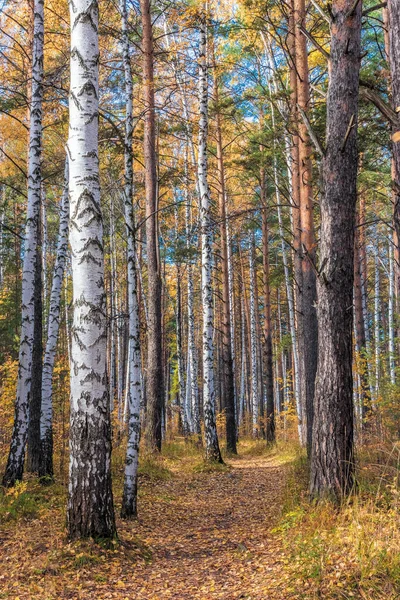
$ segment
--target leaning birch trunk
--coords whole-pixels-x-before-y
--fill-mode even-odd
[[[214,328],[213,305],[212,270],[212,227],[209,191],[207,177],[208,96],[207,39],[207,30],[206,17],[204,13],[200,15],[199,93],[200,108],[199,129],[198,158],[198,174],[200,198],[201,250],[202,282],[203,340],[203,403],[205,438],[205,456],[206,460],[222,462],[216,426],[215,405],[214,360],[214,345],[213,336]]]
[[[61,202],[58,241],[53,276],[49,310],[47,339],[43,364],[42,385],[42,396],[40,430],[41,448],[41,459],[39,469],[39,476],[53,478],[53,440],[52,417],[53,413],[52,390],[53,374],[60,320],[62,285],[67,257],[68,243],[69,202],[68,185],[69,172],[67,156],[65,165],[64,188]]]
[[[257,324],[256,320],[255,291],[256,282],[255,265],[255,248],[254,231],[249,236],[249,263],[250,285],[250,341],[251,363],[251,393],[252,415],[252,432],[254,437],[258,437],[259,433],[259,401],[257,375]]]
[[[92,537],[107,538],[114,537],[116,533],[111,480],[111,430],[106,358],[106,327],[104,277],[103,232],[100,198],[98,149],[98,68],[99,61],[98,38],[98,5],[96,0],[75,0],[70,6],[71,32],[71,61],[69,150],[70,240],[73,287],[73,318],[70,379],[71,389],[70,458],[70,473],[68,507],[68,529],[70,538]]]
[[[315,391],[313,442],[311,458],[310,493],[316,497],[335,497],[339,500],[352,489],[354,478],[354,440],[352,350],[353,317],[352,313],[354,269],[354,236],[357,193],[357,130],[362,2],[351,0],[335,0],[331,7],[331,32],[330,69],[327,102],[327,129],[326,150],[323,160],[323,193],[321,197],[320,269],[317,286],[318,303],[317,307],[319,339],[318,362]]]
[[[29,409],[31,390],[31,376],[34,330],[35,263],[36,265],[38,224],[40,217],[41,193],[42,118],[43,82],[44,5],[44,0],[34,0],[34,15],[32,61],[32,75],[29,140],[28,175],[28,195],[24,254],[22,274],[22,310],[18,377],[13,430],[8,459],[2,485],[9,487],[23,478],[25,451],[28,430]]]
[[[131,518],[137,516],[137,488],[140,428],[141,384],[141,356],[139,310],[137,283],[135,225],[133,206],[133,163],[132,146],[133,124],[133,109],[132,100],[133,96],[132,73],[130,58],[130,47],[128,33],[128,18],[126,0],[121,0],[122,26],[122,44],[125,81],[125,103],[126,109],[125,132],[125,179],[124,210],[127,240],[127,256],[128,294],[129,330],[128,375],[127,382],[129,403],[128,410],[128,436],[123,497],[121,511],[121,518]]]

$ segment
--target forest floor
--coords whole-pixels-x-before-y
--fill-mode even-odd
[[[141,468],[138,521],[124,522],[118,519],[119,541],[109,546],[91,541],[69,543],[65,536],[65,487],[58,483],[44,488],[33,480],[25,482],[3,497],[0,507],[0,597],[15,600],[42,599],[118,600],[221,599],[274,600],[328,598],[400,598],[400,558],[398,583],[394,574],[385,579],[360,572],[358,558],[333,542],[341,525],[331,505],[311,518],[302,505],[292,501],[301,486],[301,471],[293,471],[293,463],[300,463],[293,453],[267,452],[257,443],[246,443],[239,448],[240,456],[226,458],[226,466],[210,469],[201,462],[198,450],[182,443],[171,443],[165,456],[157,460],[144,457]],[[114,460],[116,488],[114,498],[119,499],[123,465],[122,454]],[[321,519],[321,529],[316,537],[317,519]],[[347,538],[342,530],[339,537]]]

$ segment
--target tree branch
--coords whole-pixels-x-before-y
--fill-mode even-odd
[[[311,125],[306,114],[303,110],[298,104],[297,107],[300,113],[305,124],[310,137],[318,153],[323,157],[325,156],[325,153],[314,131],[313,130]]]

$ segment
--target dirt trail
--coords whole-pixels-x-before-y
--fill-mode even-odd
[[[285,477],[283,467],[276,464],[273,458],[263,456],[246,459],[229,460],[231,471],[224,473],[199,474],[186,479],[178,478],[162,483],[157,490],[152,503],[146,503],[142,509],[140,522],[137,527],[137,534],[151,547],[153,554],[151,564],[132,575],[132,586],[127,586],[133,597],[142,599],[210,599],[214,598],[260,600],[280,597],[278,590],[272,591],[271,587],[276,580],[275,569],[279,569],[279,544],[270,531],[279,514]]]
[[[34,483],[30,492],[42,498],[41,508],[36,516],[8,522],[0,528],[0,597],[15,600],[190,600],[235,599],[260,600],[287,600],[290,596],[282,584],[282,555],[279,539],[270,532],[279,517],[286,468],[269,456],[229,459],[231,469],[221,472],[205,473],[177,467],[172,478],[152,481],[141,478],[138,522],[117,522],[121,542],[111,550],[89,541],[70,544],[65,540],[65,491],[61,488],[43,488]]]

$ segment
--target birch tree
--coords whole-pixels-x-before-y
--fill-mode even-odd
[[[55,360],[58,335],[60,324],[61,300],[62,286],[68,251],[69,197],[68,187],[69,173],[67,156],[65,166],[64,187],[61,201],[60,212],[59,230],[50,301],[48,317],[48,331],[43,364],[42,385],[42,396],[40,426],[41,454],[39,473],[40,477],[53,477],[53,429],[52,425],[53,415],[53,396],[52,391],[54,364]]]
[[[111,430],[106,358],[106,331],[102,216],[100,205],[100,193],[98,147],[98,68],[99,60],[98,37],[98,5],[96,0],[77,0],[70,4],[71,38],[70,122],[68,147],[69,151],[70,240],[73,289],[73,316],[70,378],[71,398],[69,492],[67,513],[68,531],[71,538],[91,537],[110,538],[116,535],[111,479]]]
[[[251,367],[251,393],[252,415],[252,432],[254,437],[258,437],[259,433],[259,406],[258,385],[257,374],[258,376],[257,361],[257,334],[256,303],[256,287],[255,256],[255,245],[254,232],[252,231],[249,236],[249,263],[250,285],[250,345]]]
[[[203,9],[199,17],[199,34],[200,38],[199,55],[199,113],[198,164],[198,177],[200,197],[201,254],[202,283],[203,341],[203,402],[205,441],[205,456],[207,460],[222,462],[216,426],[215,403],[214,345],[213,335],[214,331],[212,275],[212,227],[210,199],[207,177],[208,168],[207,151],[208,123],[208,76],[207,53],[207,27],[206,14]]]
[[[21,326],[18,375],[14,420],[11,443],[5,473],[3,479],[3,485],[9,487],[14,485],[17,481],[22,479],[24,468],[25,451],[28,429],[31,392],[31,376],[34,336],[35,290],[35,277],[37,254],[37,236],[40,217],[41,195],[42,120],[43,82],[44,7],[44,0],[34,0],[34,11],[31,91],[29,138],[28,173],[28,193],[24,251],[22,274],[22,295]]]
[[[124,203],[124,213],[127,239],[128,285],[129,368],[128,383],[129,393],[128,438],[125,469],[125,476],[121,516],[126,518],[135,517],[137,513],[137,486],[140,428],[141,384],[141,356],[139,310],[137,286],[135,223],[133,204],[133,162],[132,147],[133,125],[133,86],[128,25],[128,14],[126,0],[121,0],[122,30],[122,47],[125,83],[125,146],[124,150],[125,172]]]

